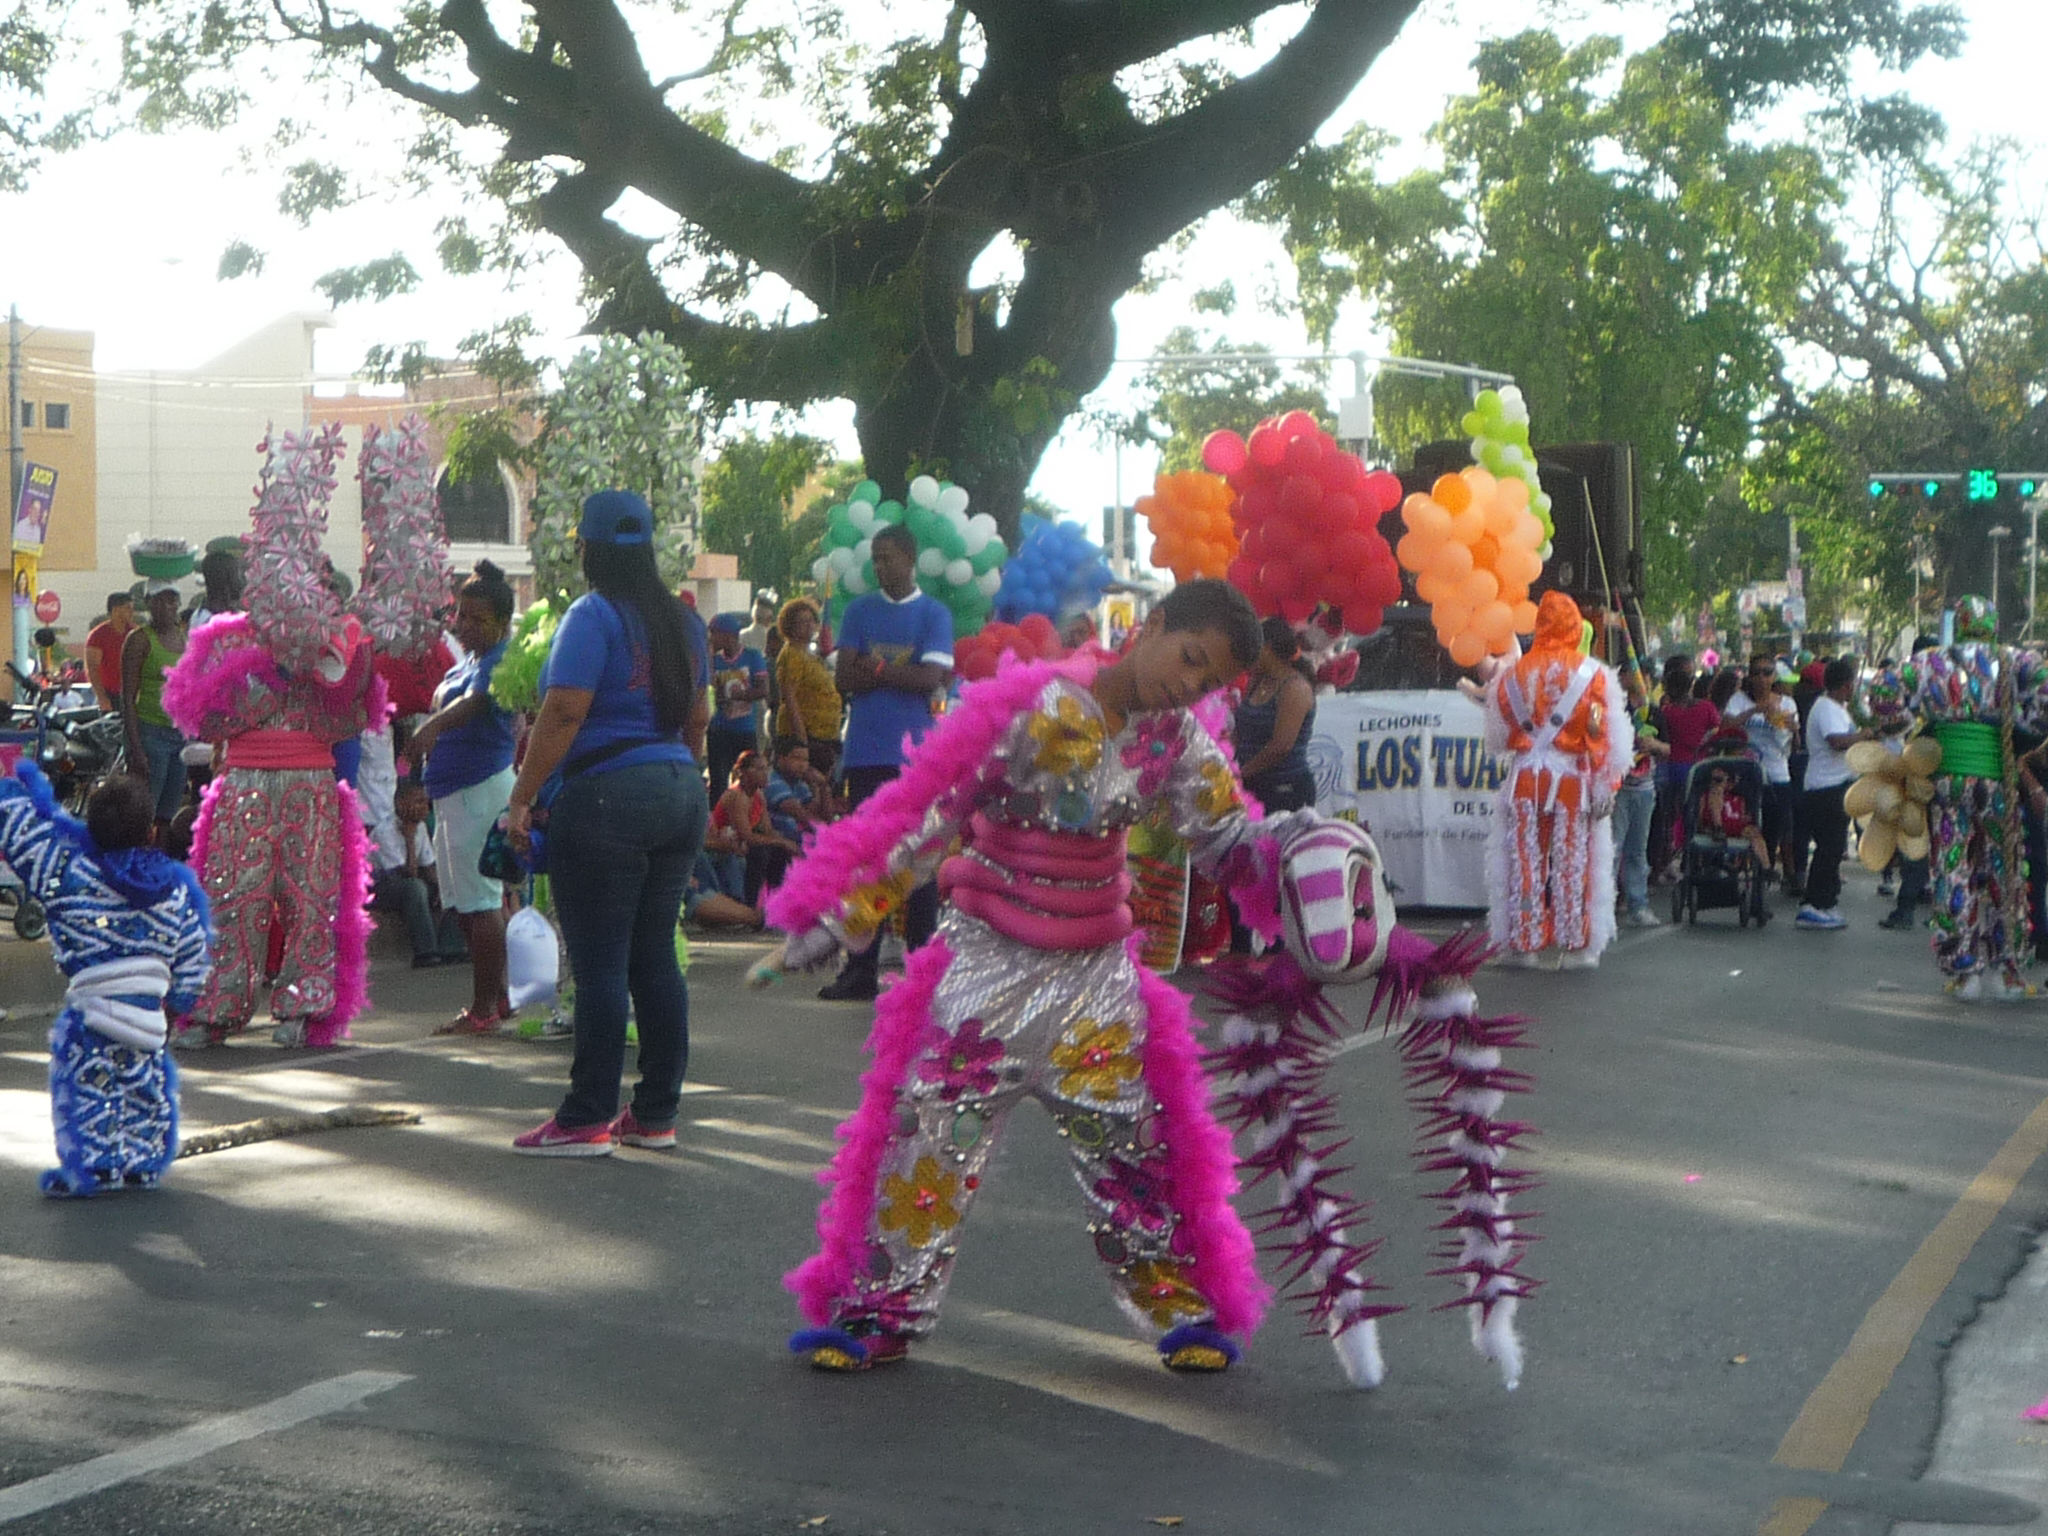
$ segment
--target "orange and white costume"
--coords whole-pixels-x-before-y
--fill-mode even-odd
[[[1555,591],[1541,598],[1531,651],[1493,679],[1485,694],[1488,746],[1513,756],[1514,769],[1501,786],[1489,848],[1490,932],[1503,951],[1529,955],[1552,949],[1565,951],[1577,964],[1593,964],[1614,934],[1614,860],[1610,814],[1616,789],[1632,757],[1634,736],[1621,687],[1613,670],[1579,651],[1584,622],[1575,602]]]

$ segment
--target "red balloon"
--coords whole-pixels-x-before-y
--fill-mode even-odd
[[[1275,557],[1264,562],[1259,570],[1259,585],[1268,597],[1275,600],[1297,592],[1301,584],[1301,573],[1298,567],[1284,557]]]
[[[1057,630],[1050,618],[1040,613],[1033,613],[1024,617],[1017,626],[1020,634],[1041,648],[1056,644],[1058,640]]]
[[[1273,551],[1270,547],[1271,539],[1267,525],[1262,522],[1247,528],[1240,542],[1240,555],[1254,565],[1260,564]]]
[[[1360,511],[1359,503],[1352,495],[1342,492],[1330,493],[1326,491],[1321,510],[1335,535],[1359,527]]]
[[[1278,426],[1283,435],[1290,438],[1312,437],[1319,435],[1320,429],[1316,417],[1308,411],[1298,409],[1287,413],[1279,419]]]
[[[1259,564],[1241,553],[1238,558],[1232,560],[1226,571],[1226,580],[1241,591],[1255,597],[1259,586]]]
[[[1321,505],[1324,493],[1321,484],[1311,476],[1303,474],[1290,475],[1281,485],[1278,494],[1278,510],[1282,516],[1299,519],[1313,512]]]
[[[1368,604],[1354,604],[1345,608],[1343,615],[1344,628],[1350,633],[1363,636],[1375,633],[1383,626],[1384,615],[1381,607]]]
[[[1287,440],[1271,427],[1261,426],[1253,431],[1247,445],[1248,457],[1252,465],[1268,469],[1278,467],[1285,457],[1288,445]]]
[[[1338,535],[1332,542],[1330,553],[1332,566],[1352,573],[1359,573],[1378,562],[1373,537],[1358,528],[1352,528]]]
[[[1259,482],[1246,487],[1239,497],[1233,520],[1240,529],[1255,528],[1266,522],[1278,508],[1278,487],[1268,482]]]
[[[1278,604],[1278,612],[1291,624],[1299,624],[1305,622],[1315,611],[1318,602],[1313,598],[1299,593],[1281,597]]]
[[[1384,607],[1397,603],[1402,595],[1402,584],[1399,569],[1393,561],[1387,560],[1370,566],[1366,579],[1360,586],[1361,595],[1368,605]]]
[[[1403,499],[1401,483],[1397,476],[1385,470],[1379,470],[1363,476],[1359,499],[1369,515],[1376,519],[1400,505]]]
[[[1236,474],[1244,468],[1248,458],[1248,450],[1244,439],[1234,431],[1223,429],[1209,434],[1202,445],[1202,461],[1205,467],[1213,473],[1229,476]]]
[[[1295,437],[1286,441],[1282,461],[1289,473],[1313,476],[1318,473],[1323,457],[1320,445],[1313,437]]]

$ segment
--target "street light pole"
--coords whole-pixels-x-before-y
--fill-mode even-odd
[[[2040,516],[2047,496],[2038,495],[2029,499],[2026,504],[2029,517],[2027,618],[2023,639],[2029,642],[2033,640],[2035,623],[2039,553],[2038,536]]]
[[[1987,530],[1986,535],[1991,542],[1992,559],[1990,591],[1989,596],[1995,612],[1998,605],[1999,583],[2000,549],[2003,541],[2011,535],[2012,530],[2001,524]]]

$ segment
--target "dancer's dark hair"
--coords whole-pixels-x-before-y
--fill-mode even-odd
[[[489,559],[481,559],[476,562],[469,577],[464,580],[458,592],[458,597],[474,597],[484,601],[498,621],[510,623],[515,605],[514,592],[502,569]]]
[[[149,842],[154,828],[154,798],[145,779],[135,775],[117,774],[102,781],[89,795],[86,805],[86,824],[93,841],[105,853],[143,846]]]
[[[650,543],[626,544],[586,542],[583,549],[583,572],[593,589],[639,618],[651,659],[651,689],[658,723],[664,731],[679,731],[685,726],[700,676],[702,659],[695,650],[680,599],[663,584]]]
[[[1156,608],[1169,632],[1186,632],[1211,628],[1226,635],[1234,658],[1242,667],[1251,667],[1261,654],[1263,639],[1259,618],[1248,597],[1227,582],[1212,578],[1201,578],[1176,585]]]

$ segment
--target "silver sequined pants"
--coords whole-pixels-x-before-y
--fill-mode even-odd
[[[1116,1303],[1146,1337],[1158,1337],[1179,1324],[1208,1322],[1214,1311],[1186,1277],[1162,1114],[1145,1082],[1141,1065],[1146,1036],[1136,968],[1122,947],[1061,953],[1031,949],[1001,936],[978,920],[949,909],[939,930],[953,957],[933,997],[931,1028],[900,1083],[869,1229],[868,1261],[836,1311],[838,1324],[920,1337],[932,1328],[950,1276],[959,1236],[1009,1113],[1026,1097],[1043,1104],[1066,1142],[1097,1254],[1108,1268]]]

